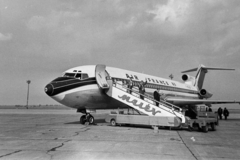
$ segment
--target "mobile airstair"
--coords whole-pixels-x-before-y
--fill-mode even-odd
[[[109,96],[117,100],[142,113],[148,116],[134,116],[137,118],[126,116],[128,119],[132,119],[132,121],[135,121],[140,120],[141,122],[145,121],[149,121],[146,124],[158,126],[163,126],[178,127],[186,122],[186,119],[182,112],[181,108],[174,105],[166,102],[164,101],[159,101],[159,106],[156,106],[156,101],[149,96],[144,95],[144,99],[138,98],[140,97],[140,93],[136,90],[132,90],[131,95],[128,91],[128,88],[125,86],[117,82],[113,82],[110,76],[105,70],[105,66],[103,65],[97,65],[96,68],[96,79],[100,88]]]

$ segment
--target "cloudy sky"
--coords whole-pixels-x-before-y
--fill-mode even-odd
[[[92,64],[102,64],[145,73],[166,78],[172,73],[175,80],[180,80],[182,70],[194,68],[201,64],[206,66],[235,68],[237,71],[209,71],[205,80],[204,87],[214,94],[213,99],[240,99],[240,0],[234,0],[135,0],[31,0],[0,0],[0,97],[0,104],[26,104],[27,86],[26,80],[30,79],[30,104],[56,104],[56,102],[44,94],[44,86],[67,69],[77,66]]]

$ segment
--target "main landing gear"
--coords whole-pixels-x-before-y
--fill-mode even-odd
[[[94,124],[94,117],[89,113],[85,114],[87,115],[82,115],[80,118],[80,124],[85,124],[87,122],[90,124]]]

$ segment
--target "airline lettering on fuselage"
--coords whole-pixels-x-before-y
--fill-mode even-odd
[[[178,86],[173,82],[170,83],[170,84],[166,81],[161,80],[163,81],[161,81],[156,79],[150,78],[146,78],[146,81],[152,83],[158,83],[164,85],[168,85],[169,87],[171,83],[173,87],[174,86]],[[126,78],[132,78],[132,80],[139,80],[139,78],[135,75],[126,74]]]
[[[150,109],[152,108],[151,107],[148,103],[145,107],[143,107],[143,103],[142,102],[139,104],[137,104],[138,100],[134,99],[131,101],[130,100],[131,97],[128,96],[124,94],[123,96],[117,96],[120,98],[123,100],[124,100],[129,103],[131,103],[135,106],[141,108],[139,109],[143,109],[147,112],[152,112],[152,115],[155,115],[157,113],[161,113],[161,111],[156,111],[155,108]]]
[[[127,78],[131,78],[137,80],[138,80],[138,77],[135,75],[130,75],[130,77],[127,73],[126,76]]]

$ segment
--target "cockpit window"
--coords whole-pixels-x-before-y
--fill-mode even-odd
[[[83,74],[76,74],[76,76],[74,77],[81,79],[81,75]]]
[[[73,77],[74,78],[75,77],[75,73],[66,73],[65,72],[64,77]]]
[[[77,73],[75,77],[79,79],[83,79],[81,80],[86,79],[88,78],[88,74],[82,73],[78,73],[78,75]]]
[[[84,72],[82,75],[82,79],[87,79],[88,78],[88,74],[84,74]]]
[[[66,73],[65,72],[64,77],[70,77],[80,79],[84,80],[82,79],[87,79],[88,78],[88,74],[82,73],[76,73],[78,74],[74,73]]]

